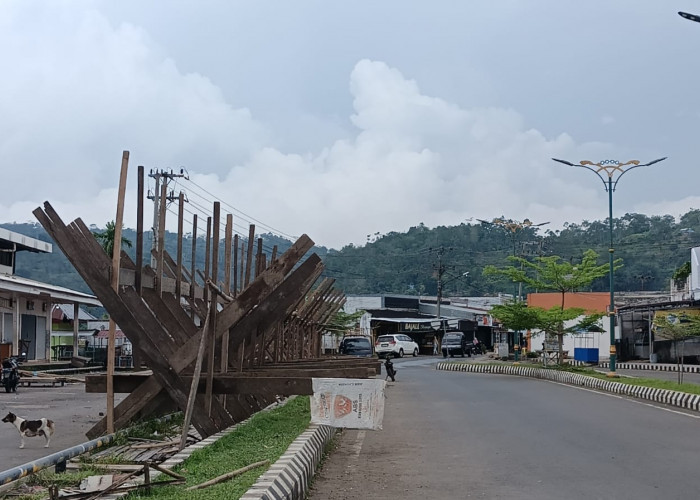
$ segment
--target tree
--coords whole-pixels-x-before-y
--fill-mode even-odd
[[[547,334],[556,334],[558,342],[558,358],[560,362],[563,358],[563,335],[584,329],[579,324],[570,328],[564,328],[564,322],[574,319],[582,315],[585,311],[575,308],[564,309],[565,293],[577,291],[589,287],[593,281],[606,275],[609,271],[609,264],[597,265],[598,254],[592,250],[586,250],[579,263],[574,264],[573,260],[567,261],[558,256],[537,257],[532,262],[522,257],[512,256],[507,259],[516,264],[500,268],[493,266],[485,266],[483,273],[488,276],[502,276],[510,279],[514,282],[522,282],[534,289],[555,291],[560,293],[560,306],[539,313],[539,328]],[[582,319],[583,325],[596,324],[602,315],[594,314]],[[616,269],[621,267],[621,260],[617,259],[614,263]],[[554,309],[560,311],[555,314]]]
[[[536,328],[540,325],[538,311],[534,308],[528,307],[526,303],[522,301],[517,301],[513,300],[505,304],[492,306],[490,314],[498,320],[505,328],[516,332],[525,331]]]
[[[684,314],[678,315],[669,315],[660,319],[658,323],[655,322],[657,327],[656,334],[659,337],[672,340],[676,353],[676,359],[678,367],[678,384],[683,383],[684,352],[685,342],[687,339],[700,336],[700,318]],[[680,354],[678,345],[680,341]]]
[[[324,326],[325,330],[335,335],[342,335],[353,329],[357,328],[359,320],[365,312],[364,310],[359,310],[353,313],[347,313],[341,310],[340,309]]]
[[[105,231],[93,233],[95,237],[100,243],[107,254],[111,257],[113,256],[116,227],[115,221],[111,221],[107,223]],[[122,236],[121,241],[122,246],[130,248],[132,247],[132,242],[128,239]]]

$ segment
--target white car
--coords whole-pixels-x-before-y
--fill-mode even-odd
[[[413,356],[417,356],[419,351],[419,347],[417,343],[407,335],[403,334],[394,334],[390,335],[383,335],[378,337],[375,344],[375,351],[379,358],[392,356],[397,357],[402,357],[406,354],[412,354]]]

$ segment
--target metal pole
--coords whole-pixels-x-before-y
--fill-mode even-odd
[[[615,376],[616,362],[615,329],[615,314],[614,291],[614,258],[613,235],[613,211],[612,207],[613,199],[613,192],[612,177],[609,176],[607,185],[609,198],[609,235],[610,239],[609,254],[610,296],[609,316],[610,322],[610,374]]]

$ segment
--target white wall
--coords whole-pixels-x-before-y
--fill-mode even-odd
[[[568,358],[574,359],[574,348],[599,348],[599,360],[609,360],[610,339],[609,320],[607,316],[602,318],[601,322],[605,331],[599,333],[593,332],[580,335],[569,334],[564,336],[563,349],[568,352]],[[542,344],[544,341],[544,333],[532,330],[531,345],[532,351],[538,351],[542,349]],[[576,324],[580,319],[565,323],[566,328]],[[616,338],[619,338],[619,326],[616,330]]]

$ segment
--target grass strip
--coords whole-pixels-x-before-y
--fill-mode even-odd
[[[506,364],[517,366],[531,367],[549,370],[564,371],[629,385],[669,390],[691,394],[695,394],[700,395],[700,384],[686,383],[679,384],[675,381],[627,376],[622,376],[611,378],[605,374],[590,368],[571,365],[552,365],[544,366],[537,364],[525,362],[521,362],[517,365],[510,363],[497,363],[483,363],[483,365],[496,366],[502,366]]]
[[[293,441],[308,427],[310,420],[309,397],[300,396],[293,399],[283,406],[268,412],[261,412],[254,415],[251,420],[209,446],[196,451],[173,471],[187,477],[186,484],[181,486],[168,486],[153,488],[150,493],[140,492],[130,493],[126,498],[130,500],[142,499],[205,500],[238,500],[268,468],[262,467],[251,470],[231,480],[200,490],[186,492],[185,488],[199,484],[234,470],[258,461],[267,460],[272,464],[282,455]]]

